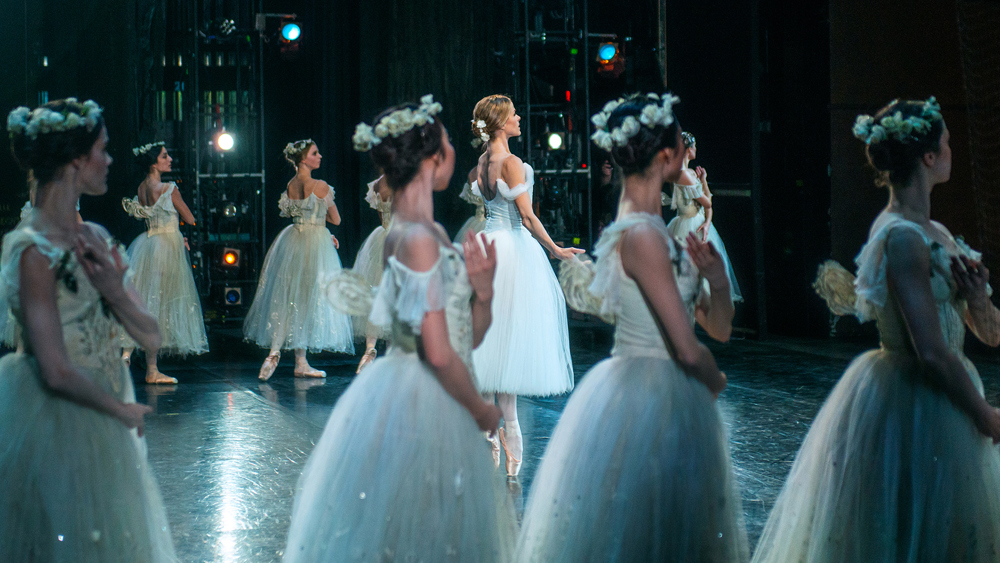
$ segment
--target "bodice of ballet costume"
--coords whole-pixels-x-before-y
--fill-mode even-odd
[[[391,222],[391,197],[388,201],[384,201],[375,189],[376,184],[381,178],[368,183],[368,190],[366,194],[365,199],[372,209],[375,210],[381,214],[381,219],[382,227],[388,230]]]
[[[522,194],[528,193],[529,199],[533,198],[534,174],[532,167],[526,163],[522,165],[525,173],[525,181],[514,188],[510,188],[501,177],[496,180],[497,193],[492,200],[485,200],[476,181],[469,187],[472,194],[483,199],[486,216],[484,232],[490,232],[500,230],[512,230],[525,229],[522,223],[522,219],[514,200]]]
[[[475,214],[475,218],[480,221],[485,220],[485,204],[484,200],[478,192],[473,194],[472,185],[468,182],[463,185],[463,188],[460,194],[460,198],[465,201],[476,206]]]
[[[172,193],[176,188],[176,184],[170,183],[153,204],[148,206],[140,204],[137,196],[130,199],[126,198],[122,200],[123,207],[127,213],[137,219],[145,220],[147,227],[147,236],[152,236],[179,231],[179,215],[172,202]]]
[[[696,183],[691,185],[673,184],[673,193],[670,202],[671,208],[677,210],[677,217],[690,218],[704,212],[702,206],[694,200],[698,198],[705,196],[703,187],[700,181],[696,181]]]
[[[294,224],[298,227],[314,226],[325,227],[327,210],[334,205],[334,190],[331,186],[327,195],[321,198],[314,193],[303,199],[293,199],[287,196],[287,192],[283,193],[279,200],[280,216],[292,218]]]

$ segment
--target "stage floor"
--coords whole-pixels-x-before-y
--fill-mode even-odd
[[[210,337],[213,353],[200,357],[160,362],[161,370],[178,378],[182,384],[170,387],[144,385],[140,365],[133,366],[138,400],[154,407],[146,427],[149,456],[163,493],[180,561],[193,562],[261,562],[281,561],[297,478],[336,401],[351,382],[358,358],[328,354],[310,356],[313,365],[329,372],[325,381],[292,378],[292,353],[285,354],[273,378],[264,384],[255,377],[266,352],[241,342],[237,330],[215,330]],[[775,340],[766,342],[734,341],[726,345],[708,343],[730,383],[718,401],[729,431],[732,459],[741,492],[751,546],[755,545],[805,432],[827,394],[851,359],[867,346],[831,341]],[[520,517],[537,464],[569,395],[542,399],[520,398],[519,418],[526,443],[520,485],[507,488]],[[611,343],[609,330],[573,327],[571,344],[577,379],[607,355]],[[973,358],[981,372],[991,404],[998,405],[1000,364],[993,359]]]

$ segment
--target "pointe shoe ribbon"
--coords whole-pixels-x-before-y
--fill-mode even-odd
[[[505,429],[501,428],[499,431],[500,442],[506,455],[505,464],[505,468],[507,472],[508,478],[516,478],[519,472],[522,462],[522,460],[514,456],[507,447],[505,436]]]

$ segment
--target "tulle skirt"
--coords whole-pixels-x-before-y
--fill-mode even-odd
[[[324,225],[294,224],[282,230],[268,251],[254,299],[244,323],[244,337],[266,348],[322,350],[354,353],[351,317],[335,310],[322,289],[323,282],[342,268],[338,254],[332,242],[330,233]]]
[[[379,224],[365,240],[357,255],[353,270],[364,278],[371,287],[376,288],[380,285],[384,266],[384,244],[388,231]],[[366,317],[353,317],[354,334],[358,338],[375,337],[383,340],[387,335],[384,329],[370,323]]]
[[[143,298],[150,313],[157,318],[162,337],[161,353],[182,355],[206,353],[208,346],[200,300],[194,281],[191,266],[183,241],[183,237],[179,230],[150,236],[145,233],[140,234],[128,248],[130,266],[134,272],[133,282],[139,295]],[[125,347],[136,347],[135,343],[124,335]]]
[[[176,560],[163,503],[146,459],[145,442],[114,418],[55,395],[43,386],[35,359],[23,353],[11,353],[0,359],[0,480],[4,485],[0,503],[0,561],[92,562],[172,562]],[[126,368],[120,366],[124,400],[134,403],[134,392]]]
[[[476,374],[481,393],[495,392],[531,396],[546,396],[568,392],[573,388],[574,380],[570,352],[565,298],[545,252],[525,228],[498,230],[486,234],[487,240],[495,242],[497,258],[492,305],[492,322],[481,344],[473,353]]]
[[[465,239],[467,232],[477,233],[482,232],[485,226],[486,218],[478,213],[468,219],[462,226],[454,239],[454,242],[461,244]]]
[[[800,562],[885,561],[930,562],[955,561],[984,562],[1000,560],[1000,453],[989,439],[978,433],[971,418],[957,409],[944,393],[929,386],[916,359],[909,354],[873,349],[855,359],[831,393],[810,428],[767,523],[753,560],[757,562]],[[962,356],[970,377],[982,393],[982,383],[974,366]]]
[[[684,374],[673,361],[663,358],[618,356],[600,362],[584,376],[568,402],[549,443],[532,486],[530,499],[526,508],[515,560],[521,562],[744,562],[749,556],[739,492],[734,480],[724,425],[711,393],[702,383]]]
[[[731,293],[734,303],[743,299],[738,283],[724,244],[715,227],[714,222],[708,228],[708,239],[719,253],[724,262],[730,283]],[[696,215],[689,217],[676,216],[668,223],[667,228],[671,235],[682,240],[686,239],[688,234],[697,230],[705,221],[704,209],[700,209]]]
[[[460,561],[489,563],[508,561],[517,535],[513,510],[491,458],[488,446],[471,415],[443,389],[431,371],[414,354],[392,350],[359,374],[335,406],[320,439],[309,458],[298,485],[284,559],[285,563],[347,561]]]

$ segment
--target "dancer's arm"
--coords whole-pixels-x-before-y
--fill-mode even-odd
[[[537,217],[532,209],[530,196],[525,193],[515,198],[514,202],[521,216],[523,225],[541,245],[545,248],[556,258],[563,260],[571,259],[575,254],[580,254],[584,250],[570,247],[564,248],[554,243],[541,222]],[[503,163],[501,175],[504,181],[508,186],[515,187],[526,182],[522,161],[517,156],[509,156]]]
[[[42,380],[48,389],[74,402],[116,418],[129,428],[137,428],[139,435],[143,435],[144,425],[143,416],[152,410],[147,406],[138,404],[126,404],[104,391],[76,369],[69,360],[65,346],[56,298],[57,289],[55,276],[49,265],[49,261],[34,246],[23,252],[20,261],[20,281],[19,296],[23,311],[27,339],[38,364]]]
[[[705,216],[705,222],[695,231],[701,233],[703,241],[707,241],[709,229],[713,218],[712,197],[707,181],[707,173],[705,169],[701,167],[696,167],[696,176],[701,184],[703,191],[703,195],[695,200],[701,205],[704,210]]]
[[[675,360],[688,375],[701,381],[714,394],[718,395],[726,386],[726,377],[719,369],[710,351],[698,341],[690,324],[686,307],[680,295],[673,272],[670,250],[664,237],[650,227],[640,226],[627,231],[623,236],[619,245],[624,272],[636,282],[659,325],[665,342]]]
[[[709,286],[709,298],[701,300],[695,310],[695,319],[708,333],[712,338],[721,342],[727,342],[731,335],[732,325],[735,309],[733,304],[729,281],[723,260],[711,242],[704,242],[693,233],[689,233],[687,238],[688,250],[693,262]]]
[[[492,321],[491,305],[493,294],[493,282],[496,265],[496,255],[495,242],[487,242],[485,234],[476,235],[467,231],[463,247],[468,276],[474,291],[472,303],[473,329],[473,345],[476,349],[481,343]]]
[[[939,386],[956,406],[971,417],[981,433],[993,439],[995,443],[1000,441],[1000,410],[993,407],[980,395],[961,361],[947,346],[942,333],[936,305],[928,274],[931,270],[930,254],[921,236],[911,229],[896,229],[889,233],[886,243],[887,280],[907,327],[916,357],[926,368],[930,379]]]
[[[341,224],[341,217],[336,203],[332,203],[327,211],[326,217],[326,221],[336,226]],[[324,181],[318,180],[314,180],[317,184],[313,191],[317,197],[321,199],[326,197],[330,193],[331,187]]]
[[[980,262],[963,257],[952,257],[951,265],[952,273],[958,287],[959,294],[966,299],[968,306],[965,320],[967,325],[976,337],[986,344],[993,347],[1000,345],[1000,311],[993,304],[986,290],[989,280],[989,270]]]
[[[183,222],[189,225],[195,225],[195,219],[189,208],[184,201],[178,189],[175,187],[171,195],[171,200],[180,217]]]
[[[445,309],[425,313],[421,325],[421,334],[418,340],[418,352],[422,360],[427,363],[445,390],[474,417],[479,427],[485,431],[495,430],[498,426],[501,414],[499,408],[484,401],[473,384],[467,368],[452,347],[449,339]],[[403,241],[396,255],[397,259],[413,271],[424,272],[432,269],[439,259],[438,238],[428,233],[414,229]]]

